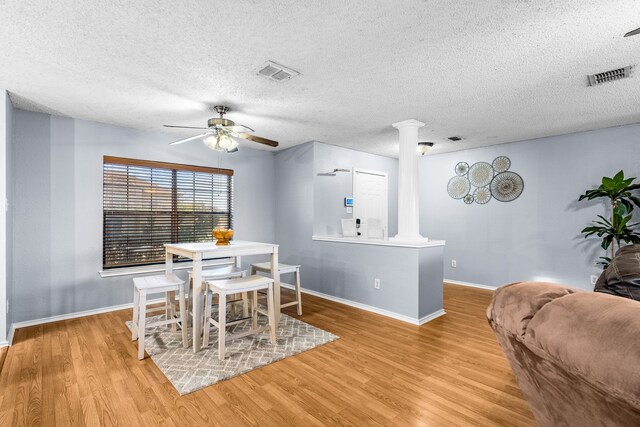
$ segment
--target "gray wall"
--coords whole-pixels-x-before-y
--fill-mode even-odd
[[[440,155],[426,156],[420,159],[421,199],[421,230],[427,237],[446,240],[444,278],[492,286],[497,286],[514,281],[543,280],[561,283],[586,289],[592,289],[589,279],[590,274],[599,274],[601,270],[593,264],[603,253],[597,240],[584,240],[579,231],[599,214],[607,214],[604,202],[577,202],[578,197],[586,190],[597,186],[603,176],[611,176],[622,168],[628,176],[640,176],[640,125],[625,126],[513,143]],[[525,184],[523,194],[513,202],[503,203],[493,199],[487,205],[465,204],[460,200],[452,200],[447,193],[447,182],[454,175],[454,167],[457,162],[491,161],[500,154],[511,158],[511,169],[521,175]],[[457,259],[457,268],[451,268],[451,259]]]
[[[345,196],[352,196],[353,173],[339,172],[334,176],[318,176],[318,173],[323,173],[331,171],[337,168],[344,168],[353,171],[354,167],[388,173],[388,236],[397,235],[398,163],[397,159],[357,151],[316,142],[314,148],[314,234],[328,235],[335,234],[342,234],[340,218],[352,218],[352,214],[347,214],[345,209],[343,200]]]
[[[275,238],[280,247],[280,261],[287,264],[304,265],[313,232],[314,210],[313,181],[314,142],[309,142],[277,153],[275,157],[276,219],[275,224]]]
[[[442,305],[441,285],[431,293],[431,285],[418,268],[418,256],[428,260],[440,255],[441,248],[417,249],[312,241],[312,234],[340,234],[340,218],[345,217],[342,197],[351,195],[351,174],[339,173],[335,176],[316,176],[321,172],[327,172],[336,168],[359,168],[389,172],[389,216],[390,234],[397,231],[397,160],[333,146],[317,142],[310,142],[302,145],[278,152],[276,156],[276,186],[277,190],[276,240],[280,245],[281,262],[289,264],[298,264],[302,266],[302,286],[313,291],[390,311],[414,319],[430,314],[423,311]],[[373,287],[374,278],[381,278],[381,289],[376,291]],[[414,286],[420,280],[422,285],[420,290]]]
[[[105,155],[229,168],[234,169],[235,203],[234,227],[238,239],[268,241],[275,240],[274,154],[270,152],[245,148],[234,154],[224,154],[219,160],[217,154],[196,141],[173,147],[167,145],[176,136],[152,133],[91,122],[17,110],[14,117],[13,150],[13,189],[17,196],[13,205],[13,323],[127,303],[132,301],[131,276],[102,278],[97,274],[102,267],[102,162]]]

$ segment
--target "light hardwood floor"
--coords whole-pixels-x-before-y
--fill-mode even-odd
[[[139,362],[136,357],[136,346],[123,322],[131,317],[131,309],[21,329],[17,331],[0,376],[0,426],[34,425],[166,425],[170,426],[203,425],[301,425],[419,425],[528,426],[535,425],[531,412],[520,394],[510,369],[485,318],[485,310],[491,298],[490,291],[445,284],[445,308],[448,314],[420,327],[415,326],[304,294],[302,320],[341,336],[339,340],[181,397],[149,358]],[[285,312],[295,315],[294,306]]]

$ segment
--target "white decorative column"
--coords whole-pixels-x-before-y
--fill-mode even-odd
[[[418,138],[418,129],[426,124],[414,119],[410,119],[391,125],[399,130],[399,143],[400,147],[399,156],[398,185],[398,234],[394,237],[399,240],[410,241],[423,240],[419,230],[419,187],[418,164],[417,148]]]

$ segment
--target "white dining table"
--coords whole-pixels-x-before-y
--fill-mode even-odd
[[[175,254],[193,260],[192,266],[193,290],[193,351],[197,352],[201,349],[203,324],[202,324],[204,303],[202,286],[196,285],[202,283],[202,275],[203,259],[237,257],[266,254],[271,254],[271,270],[274,283],[274,294],[275,322],[278,326],[280,318],[280,281],[278,269],[278,244],[234,240],[225,246],[217,246],[215,242],[165,244],[166,257],[165,261],[166,273],[170,275],[173,271],[173,259]]]

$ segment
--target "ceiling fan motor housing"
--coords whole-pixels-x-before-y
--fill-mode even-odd
[[[232,121],[221,117],[217,117],[213,118],[208,119],[208,126],[210,127],[229,126],[233,126],[236,124]]]

